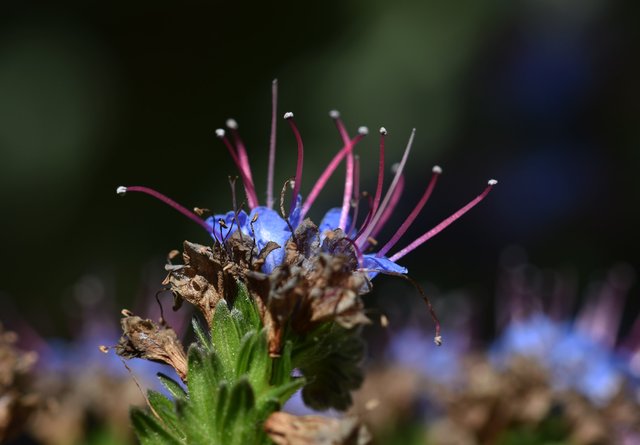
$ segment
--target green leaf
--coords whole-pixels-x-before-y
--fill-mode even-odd
[[[217,391],[217,398],[216,402],[214,422],[215,422],[215,428],[217,431],[220,438],[224,430],[223,426],[224,424],[224,415],[229,395],[229,388],[225,381],[218,386]]]
[[[217,305],[213,320],[211,337],[214,349],[221,361],[224,378],[230,381],[235,375],[235,371],[236,357],[239,350],[240,342],[242,335],[238,330],[236,324],[231,316],[227,303],[222,299]]]
[[[167,430],[178,438],[184,439],[184,432],[183,432],[176,412],[174,403],[162,394],[156,391],[148,391],[148,399],[149,403],[155,412],[160,418]]]
[[[189,348],[188,355],[188,384],[190,408],[195,419],[190,421],[201,423],[201,427],[208,437],[214,433],[209,421],[207,423],[207,417],[215,412],[215,401],[213,396],[212,398],[213,391],[218,385],[215,373],[211,364],[211,356],[215,356],[215,354],[207,354],[195,344]]]
[[[248,377],[257,392],[260,393],[270,386],[270,377],[272,372],[273,360],[269,356],[266,336],[266,332],[263,328],[259,333],[256,333],[256,340],[254,344],[253,354],[250,360],[251,364],[248,370]]]
[[[333,323],[320,327],[306,338],[298,343],[294,349],[292,360],[294,368],[299,368],[309,382],[303,389],[302,394],[305,404],[317,410],[324,410],[330,408],[345,410],[352,404],[351,391],[357,389],[362,383],[364,377],[361,365],[364,356],[365,346],[358,329],[347,330]]]
[[[149,390],[147,394],[148,401],[153,408],[158,412],[166,410],[170,411],[173,410],[174,406],[171,400],[170,400],[165,396],[159,392],[151,390]]]
[[[224,415],[222,429],[225,433],[225,443],[245,443],[238,441],[238,438],[245,437],[254,433],[255,425],[250,417],[250,413],[253,409],[255,405],[255,399],[252,387],[246,379],[240,379],[231,389]]]
[[[273,364],[271,380],[272,385],[280,385],[291,380],[291,373],[293,369],[291,354],[293,350],[293,341],[286,341],[280,357],[273,360]]]
[[[298,377],[289,382],[290,383],[283,384],[273,388],[266,393],[264,397],[267,400],[275,400],[279,405],[283,405],[292,395],[306,384],[307,380],[303,377]]]
[[[182,443],[179,439],[170,434],[157,419],[137,408],[132,408],[130,415],[132,424],[138,438],[142,445],[178,445]]]
[[[183,400],[186,399],[187,395],[182,386],[177,382],[164,374],[159,372],[157,376],[161,383],[174,398]]]
[[[209,352],[212,350],[211,344],[211,340],[207,334],[203,329],[198,319],[195,316],[192,320],[192,326],[196,335],[197,340],[202,347]]]
[[[257,338],[256,331],[248,331],[241,340],[239,351],[237,355],[237,360],[235,368],[236,377],[240,377],[246,374],[252,366],[256,366],[253,362],[255,354],[254,354]]]
[[[242,314],[244,322],[246,325],[246,330],[254,329],[258,332],[262,327],[262,322],[255,303],[250,296],[246,287],[243,283],[238,283],[238,293],[234,302],[234,308]]]

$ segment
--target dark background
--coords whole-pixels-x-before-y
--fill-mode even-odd
[[[399,160],[411,128],[418,127],[417,139],[407,170],[407,191],[386,236],[399,226],[424,190],[432,164],[442,165],[445,172],[428,206],[401,245],[407,243],[478,194],[491,176],[501,181],[487,200],[456,224],[402,261],[414,277],[444,290],[465,288],[475,295],[489,326],[498,259],[505,246],[522,245],[533,263],[549,268],[573,266],[583,281],[620,261],[638,265],[640,215],[638,173],[640,167],[637,8],[632,3],[598,0],[539,1],[330,1],[318,2],[226,2],[49,4],[4,1],[0,7],[0,224],[1,247],[0,319],[10,324],[20,318],[47,335],[71,336],[67,319],[78,311],[78,285],[90,277],[117,310],[160,288],[165,254],[185,240],[209,241],[199,227],[168,208],[142,195],[116,197],[117,185],[149,185],[189,207],[198,206],[226,212],[232,205],[226,176],[236,171],[214,132],[229,116],[237,119],[249,149],[260,197],[264,196],[272,78],[280,79],[280,112],[294,111],[306,144],[305,194],[340,144],[327,112],[339,108],[350,130],[367,124],[374,134],[360,148],[363,164],[363,188],[374,189],[377,157],[377,128],[382,124],[389,130],[387,160]],[[294,173],[295,143],[290,131],[280,121],[276,185]],[[341,201],[341,170],[310,213],[316,219]],[[393,304],[394,291],[383,277],[373,301]],[[638,311],[638,286],[633,287],[626,319]],[[117,321],[117,311],[103,314]]]

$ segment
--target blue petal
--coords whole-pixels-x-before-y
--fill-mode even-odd
[[[325,215],[321,221],[319,227],[319,231],[322,241],[324,238],[324,233],[327,231],[332,231],[338,228],[342,209],[340,207],[336,207],[329,210]],[[347,228],[350,224],[350,218],[347,218]]]
[[[235,233],[239,226],[244,233],[247,225],[247,213],[241,210],[236,217],[235,211],[230,211],[224,214],[215,214],[205,220],[206,223],[213,227],[214,238],[220,241]],[[226,229],[222,228],[219,223],[219,220],[223,220],[228,228]]]
[[[271,273],[273,269],[281,264],[284,258],[284,246],[291,236],[291,232],[287,223],[277,212],[266,207],[256,207],[251,212],[249,216],[249,221],[253,220],[254,216],[258,215],[257,219],[253,225],[254,234],[251,230],[250,224],[246,224],[243,232],[250,236],[255,236],[256,244],[258,251],[265,247],[268,242],[272,241],[278,244],[280,248],[270,253],[265,262],[262,269],[266,273]]]
[[[364,254],[363,257],[363,263],[362,267],[366,269],[372,269],[378,272],[373,272],[369,272],[369,277],[372,278],[376,276],[379,271],[380,272],[391,272],[396,273],[405,274],[409,271],[406,268],[397,264],[386,257],[378,257],[373,254]]]
[[[300,221],[300,217],[302,205],[302,197],[299,193],[296,199],[296,203],[288,218],[291,225],[294,229],[299,225]]]

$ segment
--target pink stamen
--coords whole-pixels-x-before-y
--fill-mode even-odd
[[[403,174],[399,179],[398,183],[393,195],[392,195],[388,205],[384,209],[380,218],[376,226],[370,233],[367,239],[369,238],[370,237],[375,239],[393,214],[397,205],[399,202],[403,192],[405,184],[405,179]],[[362,240],[365,242],[368,240]]]
[[[248,178],[252,185],[254,184],[253,178],[248,156],[245,145],[240,136],[238,130],[238,126],[237,122],[233,119],[227,119],[226,126],[230,129],[235,145],[237,149],[238,159],[240,163]]]
[[[173,208],[182,214],[195,222],[204,228],[209,233],[213,233],[214,229],[194,213],[166,196],[150,188],[142,186],[133,186],[127,187],[121,186],[117,188],[117,194],[122,196],[129,192],[138,192],[146,194],[159,200]]]
[[[349,135],[343,122],[340,116],[339,111],[333,110],[329,112],[330,117],[333,119],[336,126],[342,139],[343,144],[347,144],[350,139]]]
[[[267,178],[267,207],[271,209],[274,203],[273,190],[274,176],[275,164],[276,142],[277,116],[278,83],[277,79],[274,79],[272,83],[272,112],[271,127],[269,143],[268,173]]]
[[[355,155],[354,158],[354,185],[352,201],[352,206],[354,207],[354,211],[351,224],[346,234],[352,233],[352,232],[356,226],[359,210],[360,193],[359,189],[360,183],[360,165],[359,156]]]
[[[385,255],[390,249],[394,247],[401,237],[403,236],[414,221],[428,200],[436,184],[438,177],[442,173],[442,169],[438,166],[434,166],[432,170],[432,177],[422,197],[416,206],[398,230],[388,242],[377,252],[376,256],[380,257]]]
[[[337,153],[327,166],[314,185],[302,207],[301,214],[301,218],[304,218],[333,173],[346,155],[351,151],[352,151],[356,144],[360,142],[365,135],[358,134]]]
[[[410,137],[404,152],[400,163],[395,173],[395,175],[389,188],[379,208],[377,208],[375,213],[369,226],[361,236],[366,240],[375,229],[381,230],[383,225],[379,223],[391,199],[394,195],[407,160],[415,137],[415,127],[411,133]]]
[[[294,181],[294,187],[290,213],[294,210],[301,185],[301,181],[303,168],[304,153],[304,149],[303,142],[301,136],[294,119],[293,113],[288,112],[284,114],[284,118],[288,121],[296,139],[298,150],[298,155],[296,169],[296,173]]]
[[[355,163],[352,149],[347,155],[346,169],[344,193],[343,194],[343,202],[338,227],[343,230],[346,230],[347,221],[350,209],[354,183],[354,169]],[[363,136],[369,133],[367,127],[360,127],[357,132]],[[335,122],[341,122],[338,118]],[[345,131],[345,135],[348,136],[346,133]]]
[[[342,207],[338,227],[344,231],[346,228],[346,224],[349,212],[353,183],[354,157],[353,159],[352,151],[347,155],[346,164],[346,169],[345,182]]]
[[[258,201],[253,182],[248,176],[240,161],[235,149],[227,137],[223,129],[216,129],[216,136],[222,140],[239,172],[244,186],[248,204],[251,209],[258,206]]]
[[[375,214],[377,210],[380,203],[381,198],[384,179],[384,155],[385,151],[384,147],[385,143],[385,137],[387,134],[387,130],[382,126],[379,131],[380,135],[379,162],[378,174],[377,181],[376,191],[373,202],[373,213]]]
[[[483,192],[463,207],[411,243],[389,258],[392,261],[397,261],[442,231],[475,206],[485,198],[497,182],[496,180],[492,179],[488,181],[488,185]]]
[[[361,227],[353,239],[356,240],[360,237],[363,232],[367,227],[370,220],[373,214],[373,200],[371,196],[367,194],[369,208],[366,216]]]

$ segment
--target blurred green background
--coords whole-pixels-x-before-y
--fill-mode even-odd
[[[303,193],[307,192],[340,143],[327,111],[339,108],[349,128],[385,126],[389,130],[387,160],[399,160],[411,127],[419,130],[407,173],[408,189],[385,238],[402,222],[424,190],[432,164],[442,165],[445,173],[428,206],[402,244],[407,243],[478,194],[491,176],[501,181],[490,197],[461,221],[404,260],[412,276],[448,288],[470,287],[482,302],[491,305],[499,253],[508,245],[522,245],[535,263],[551,267],[569,264],[585,275],[621,260],[637,265],[640,242],[638,116],[640,99],[638,55],[637,6],[631,2],[595,0],[437,1],[330,1],[318,2],[223,2],[141,3],[3,2],[0,8],[0,235],[2,242],[1,319],[7,322],[19,315],[45,336],[72,334],[66,320],[77,311],[77,286],[84,276],[96,277],[116,307],[131,305],[136,296],[159,289],[165,255],[185,240],[208,242],[200,228],[163,205],[140,195],[116,197],[117,185],[148,185],[187,205],[227,211],[232,205],[226,176],[236,171],[214,132],[229,116],[237,119],[249,149],[260,196],[264,196],[272,78],[280,80],[280,112],[294,111],[306,145]],[[280,123],[276,185],[294,173],[295,142],[289,130]],[[361,145],[364,189],[374,189],[378,145],[375,134]],[[339,172],[310,213],[317,220],[327,208],[341,204]],[[115,311],[103,317],[118,319]]]

